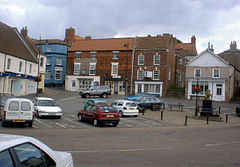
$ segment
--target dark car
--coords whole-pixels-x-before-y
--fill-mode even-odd
[[[158,99],[159,98],[148,96],[143,96],[139,97],[133,101],[141,108],[154,110],[153,109],[153,106],[156,105],[158,105],[163,106],[164,104],[164,102],[163,101]]]
[[[120,119],[119,118],[119,113],[115,108],[110,105],[104,104],[94,104],[87,106],[86,109],[82,110],[79,111],[77,115],[79,119],[79,121],[86,121],[91,123],[95,126],[100,126],[104,124],[112,124],[115,128],[118,124]]]
[[[235,111],[238,116],[240,116],[240,104],[238,104],[236,108],[236,111]]]
[[[125,96],[125,100],[129,100],[132,101],[142,96],[149,96],[158,98],[161,96],[158,94],[152,94],[144,92],[139,92],[134,95],[130,95],[126,97]]]

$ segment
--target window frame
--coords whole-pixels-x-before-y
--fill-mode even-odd
[[[75,52],[76,60],[80,60],[81,58],[81,56],[82,52]]]
[[[74,70],[73,74],[76,75],[80,75],[81,63],[74,63]],[[78,69],[78,71],[76,70],[77,66],[79,66]]]
[[[96,63],[90,63],[89,68],[89,75],[96,75]],[[94,65],[94,69],[90,67],[93,67]],[[94,73],[91,73],[92,72]]]
[[[194,68],[194,78],[197,78],[196,73],[197,75],[197,70],[199,70],[199,76],[197,77],[201,78],[202,72],[200,68],[196,68],[195,70]]]
[[[144,57],[145,59],[144,55],[140,54],[139,56],[138,54],[138,65],[144,65]],[[142,57],[142,59],[139,58]],[[141,61],[143,62],[140,62]]]
[[[10,70],[11,64],[11,58],[8,58],[7,61],[7,70]]]
[[[139,80],[143,80],[144,78],[144,70],[141,70],[141,69],[139,70],[137,70],[137,79]],[[142,73],[141,77],[138,76],[140,76],[139,73],[141,71]]]
[[[111,74],[112,75],[116,75],[117,77],[118,74],[118,63],[112,63]],[[116,71],[115,73],[114,67],[117,67],[116,70]]]
[[[59,66],[63,65],[62,61],[64,60],[61,58],[56,58],[56,65],[61,65]]]
[[[96,56],[97,52],[96,51],[92,51],[91,54],[91,59],[96,59]]]
[[[62,71],[60,70],[55,70],[55,80],[62,80]],[[57,78],[57,74],[58,76],[59,75],[59,78]],[[58,73],[59,73],[59,74],[58,74]]]
[[[220,78],[220,69],[212,69],[212,78]],[[215,76],[215,71],[218,71],[218,76]]]
[[[158,70],[154,70],[153,73],[153,80],[159,80],[160,75],[160,71]],[[155,76],[155,72],[158,72],[158,77],[156,79]]]
[[[157,52],[154,56],[153,63],[153,65],[160,65],[160,61],[161,57]],[[159,56],[159,60],[155,58],[158,56]],[[156,63],[156,61],[159,61],[159,63]]]
[[[112,51],[112,59],[119,59],[119,51]]]

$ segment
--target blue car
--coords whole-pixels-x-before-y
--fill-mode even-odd
[[[130,95],[126,97],[125,96],[125,100],[129,100],[132,101],[138,98],[138,97],[145,96],[149,96],[158,98],[161,96],[158,94],[152,94],[144,92],[139,92],[134,95]]]
[[[150,96],[143,96],[139,97],[134,100],[133,101],[140,107],[145,109],[149,109],[153,110],[153,106],[156,105],[164,106],[164,102],[163,101],[158,99],[158,98]]]

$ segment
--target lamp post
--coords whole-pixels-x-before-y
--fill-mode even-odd
[[[125,43],[124,46],[125,47],[127,48],[127,52],[125,53],[127,53],[126,66],[126,72],[125,85],[125,95],[127,95],[127,91],[128,81],[128,53],[129,47],[129,43]]]
[[[195,116],[199,115],[198,114],[198,108],[199,110],[198,105],[198,94],[200,91],[199,81],[198,83],[199,79],[199,75],[200,77],[199,73],[196,73],[196,76],[197,82],[195,86],[192,88],[195,90],[196,96],[196,101],[195,112]]]

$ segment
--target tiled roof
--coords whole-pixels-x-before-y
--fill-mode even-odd
[[[155,36],[153,37],[149,35],[150,36],[144,37],[137,37],[137,42],[136,46],[137,45],[136,49],[164,49],[168,48],[168,45],[170,38],[173,36],[169,35],[161,35]]]
[[[115,50],[117,51],[122,50],[128,50],[126,49],[132,50],[134,42],[134,38],[110,38],[108,39],[98,39],[80,40],[76,41],[69,49],[68,51],[98,51]],[[123,46],[126,44],[129,43],[129,48]]]
[[[192,43],[178,43],[175,45],[176,49],[181,49],[181,47],[184,51],[184,55],[197,55],[196,47],[194,47]]]
[[[16,28],[13,28],[1,22],[0,23],[0,52],[23,59],[36,63],[37,63],[37,61],[36,57],[29,46],[26,42],[25,40],[17,30]]]
[[[38,40],[34,39],[33,42],[36,44],[41,44],[39,43],[43,44],[47,44],[45,43],[52,44],[58,44],[69,45],[67,43],[61,40],[57,39],[44,39]]]

